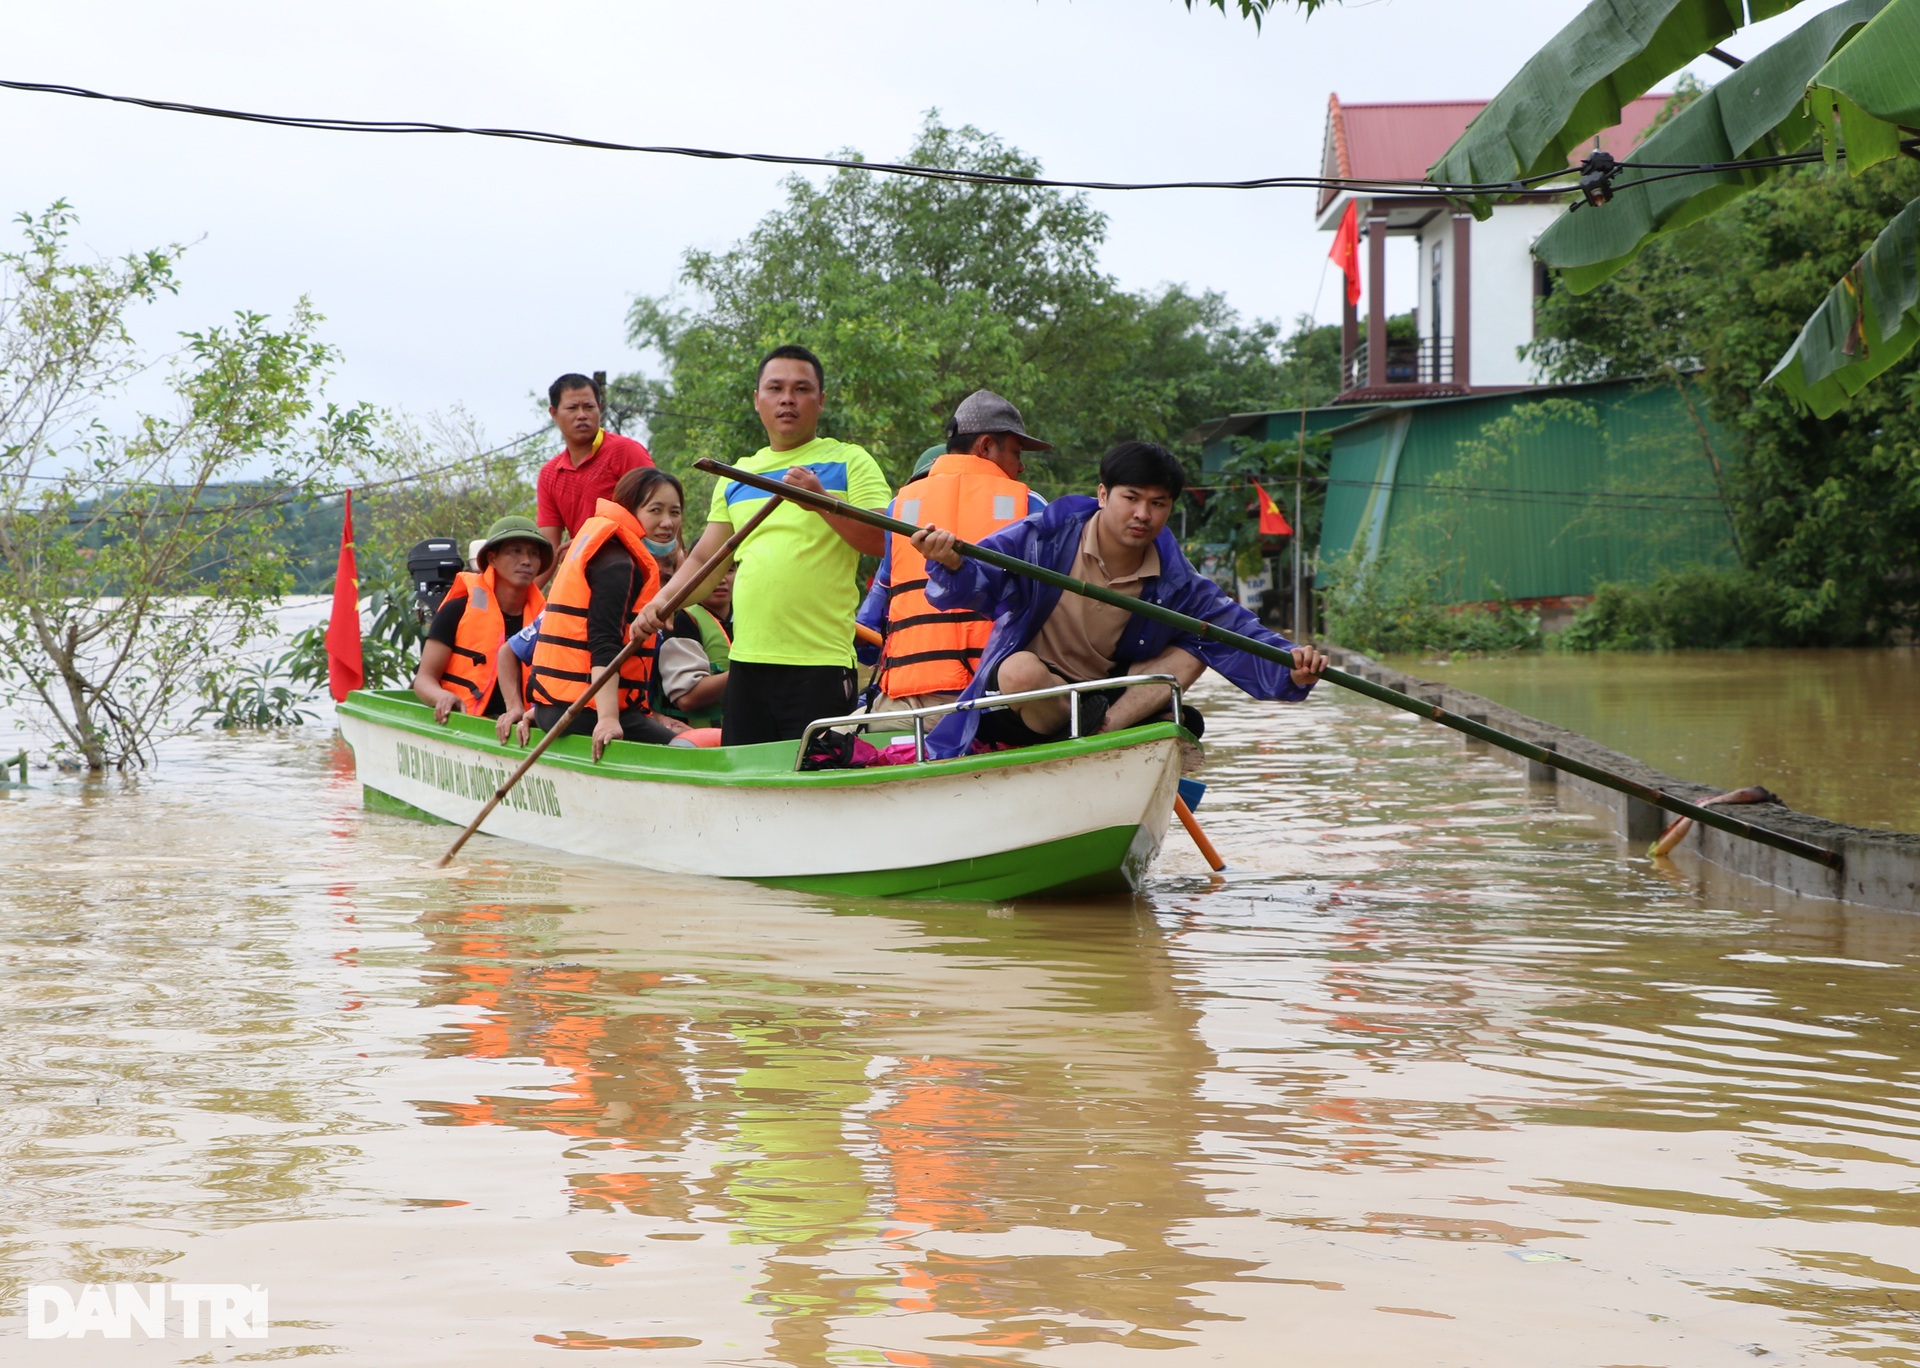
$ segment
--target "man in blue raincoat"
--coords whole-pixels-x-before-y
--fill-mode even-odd
[[[984,547],[1235,631],[1295,652],[1296,669],[1285,667],[1150,619],[959,555],[951,531],[928,527],[911,539],[929,564],[928,601],[937,608],[971,608],[996,619],[975,677],[960,698],[1031,690],[1128,674],[1170,674],[1186,688],[1210,666],[1255,698],[1292,702],[1304,700],[1328,663],[1313,646],[1296,646],[1271,631],[1189,563],[1165,524],[1185,484],[1185,472],[1171,452],[1153,443],[1127,441],[1103,457],[1097,496],[1068,496],[984,539]],[[1068,729],[1068,701],[1062,695],[992,712],[963,711],[946,717],[928,735],[928,752],[934,759],[963,755],[979,744],[1029,745],[1055,738]],[[1083,694],[1082,733],[1118,730],[1168,712],[1171,696],[1163,684]],[[1199,718],[1190,712],[1181,719],[1197,732]]]

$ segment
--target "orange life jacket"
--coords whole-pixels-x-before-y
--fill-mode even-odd
[[[892,535],[887,637],[881,668],[881,689],[892,698],[961,691],[970,682],[993,625],[989,616],[970,609],[935,610],[926,600],[927,572],[925,560],[903,535]],[[896,517],[923,526],[931,524],[974,542],[1028,515],[1029,487],[1010,477],[991,461],[964,453],[948,453],[936,459],[927,476],[902,490],[895,503]]]
[[[444,602],[463,597],[469,600],[457,627],[452,653],[440,681],[460,698],[462,710],[470,716],[483,716],[496,682],[497,655],[506,638],[505,620],[497,599],[495,571],[491,564],[483,573],[459,572]],[[545,603],[537,587],[527,588],[523,622],[535,620]],[[526,681],[524,669],[521,682],[524,691]]]
[[[620,505],[601,498],[594,514],[581,528],[551,582],[531,663],[526,695],[534,704],[567,705],[580,697],[595,674],[587,634],[589,591],[586,574],[589,561],[604,546],[616,537],[632,557],[638,569],[637,586],[624,614],[630,616],[651,600],[661,584],[657,564],[645,547],[642,529],[632,514]],[[620,668],[619,711],[645,710],[654,661],[652,638],[627,658]]]

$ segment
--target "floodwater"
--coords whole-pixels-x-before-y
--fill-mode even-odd
[[[322,729],[172,742],[160,771],[124,785],[49,779],[0,798],[0,1089],[0,1333],[10,1365],[230,1363],[325,1355],[382,1368],[596,1362],[672,1365],[1472,1365],[1920,1364],[1919,918],[1798,903],[1649,865],[1430,724],[1330,690],[1303,708],[1273,709],[1203,692],[1215,723],[1204,820],[1234,868],[1211,881],[1177,829],[1149,894],[1137,901],[1002,907],[841,900],[647,875],[479,838],[450,875],[423,870],[451,831],[362,812],[348,754]],[[26,1287],[152,1281],[264,1286],[273,1324],[266,1339],[25,1340]]]
[[[1798,810],[1861,826],[1920,833],[1920,650],[1707,651],[1656,653],[1539,654],[1438,660],[1394,656],[1394,667],[1413,675],[1454,685],[1580,733],[1677,777],[1734,789],[1762,783]]]

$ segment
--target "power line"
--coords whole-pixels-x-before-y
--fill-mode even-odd
[[[1370,489],[1419,490],[1483,498],[1488,501],[1549,506],[1574,506],[1609,505],[1612,511],[1635,512],[1685,511],[1712,512],[1723,505],[1719,496],[1623,491],[1590,491],[1468,485],[1434,482],[1348,480],[1323,477],[1306,481],[1314,486]],[[1193,492],[1220,492],[1251,491],[1253,482],[1187,486]],[[1663,508],[1663,505],[1714,505],[1714,509]]]
[[[1400,197],[1458,200],[1469,196],[1558,192],[1575,186],[1549,186],[1547,182],[1580,175],[1578,166],[1495,182],[1463,182],[1298,176],[1257,177],[1243,180],[1188,180],[1126,182],[1064,179],[839,158],[630,143],[525,129],[465,126],[420,120],[367,120],[328,116],[281,115],[99,91],[63,84],[0,79],[0,88],[125,104],[156,110],[276,127],[365,134],[448,135],[520,141],[580,149],[870,172],[927,179],[1028,189],[1069,189],[1105,191],[1311,189],[1391,194]],[[1663,169],[1669,173],[1615,186],[1616,190],[1671,177],[1794,164],[1820,158],[1819,153],[1705,163],[1683,169],[1640,167],[1629,160],[1611,163],[1617,169]]]

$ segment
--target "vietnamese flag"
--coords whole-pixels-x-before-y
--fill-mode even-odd
[[[1257,494],[1259,515],[1259,533],[1264,536],[1289,536],[1293,530],[1285,517],[1276,500],[1256,481],[1253,486]]]
[[[1357,215],[1357,202],[1350,200],[1338,227],[1329,256],[1335,266],[1343,272],[1346,278],[1346,297],[1349,305],[1357,306],[1362,295],[1358,244],[1359,234]]]
[[[358,604],[358,587],[351,518],[351,493],[347,490],[343,526],[330,621],[324,636],[328,665],[330,692],[336,702],[344,701],[349,692],[364,687],[364,672]]]

